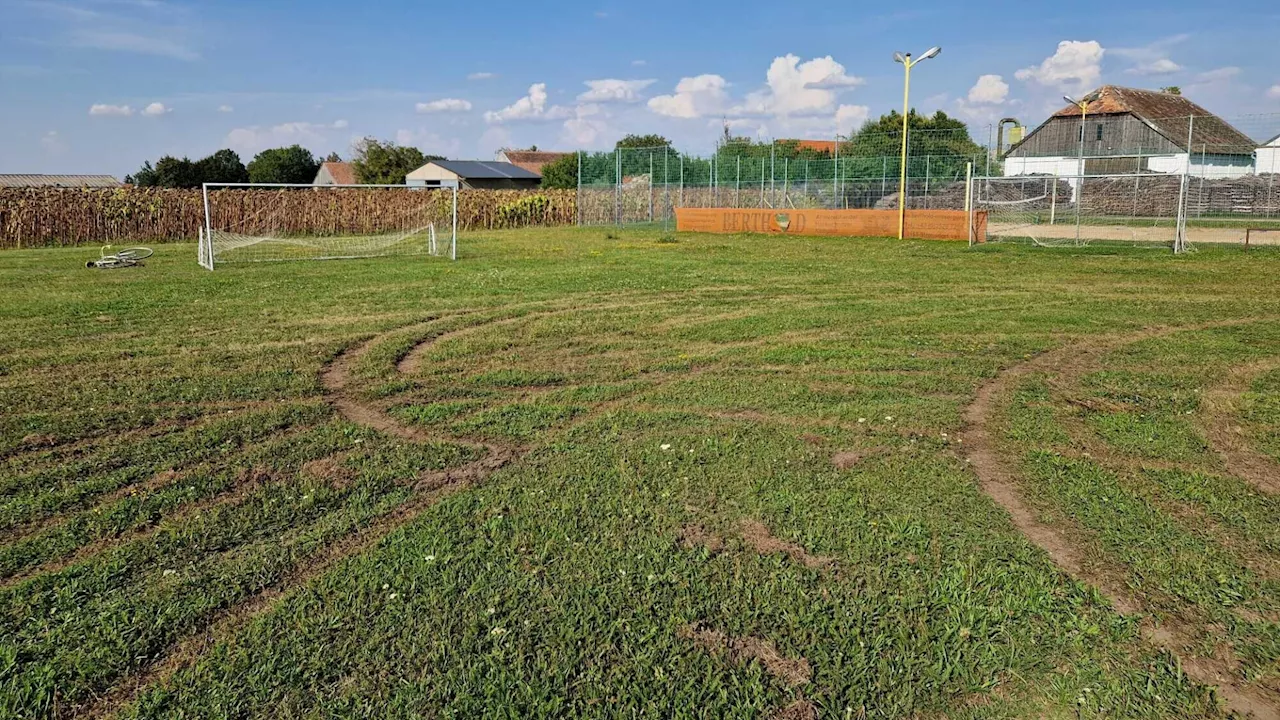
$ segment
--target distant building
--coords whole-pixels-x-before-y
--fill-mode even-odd
[[[509,163],[533,173],[541,177],[543,167],[572,154],[568,152],[510,150],[500,150],[496,156],[496,161]]]
[[[358,183],[357,175],[352,164],[345,162],[323,162],[312,184],[318,186],[353,185]]]
[[[1280,134],[1266,143],[1256,151],[1256,172],[1259,174],[1280,174]]]
[[[783,139],[775,141],[775,144],[794,144],[797,150],[809,150],[834,156],[837,149],[837,142],[834,140],[814,140],[792,139]]]
[[[406,175],[406,185],[429,188],[456,187],[467,189],[536,189],[542,180],[539,175],[508,162],[463,161],[455,160],[439,160],[430,162]]]
[[[115,188],[124,187],[124,183],[109,175],[54,175],[32,174],[0,174],[0,188]]]
[[[1066,176],[1146,172],[1179,174],[1187,170],[1199,176],[1225,178],[1253,174],[1256,143],[1225,121],[1181,95],[1108,85],[1096,91],[1097,99],[1089,104],[1082,129],[1080,107],[1068,104],[1010,148],[1005,160],[1005,176],[1040,174]],[[1083,139],[1083,167],[1079,158]]]

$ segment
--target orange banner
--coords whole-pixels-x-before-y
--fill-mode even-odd
[[[677,231],[720,233],[775,233],[799,235],[874,237],[897,237],[899,216],[897,210],[776,210],[717,208],[680,208],[675,210]],[[968,213],[954,210],[908,210],[906,217],[906,237],[916,239],[969,240]],[[986,211],[974,212],[974,236],[976,241],[984,242],[986,238]]]

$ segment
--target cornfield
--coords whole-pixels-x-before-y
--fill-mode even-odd
[[[140,188],[110,189],[0,189],[0,248],[51,247],[133,242],[194,242],[205,219],[202,191]],[[215,224],[249,228],[270,222],[270,228],[292,232],[329,232],[341,230],[354,221],[368,222],[370,218],[400,216],[410,207],[423,207],[423,193],[431,193],[431,201],[445,214],[452,197],[450,192],[367,189],[331,191],[244,189],[223,189],[210,194]],[[463,190],[458,197],[459,230],[498,229],[536,225],[562,225],[575,223],[577,210],[574,190]]]

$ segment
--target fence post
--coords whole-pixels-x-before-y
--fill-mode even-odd
[[[615,225],[621,225],[621,190],[622,186],[621,165],[621,148],[615,148]]]
[[[763,210],[766,206],[765,201],[765,167],[763,163],[763,158],[760,159],[761,171],[760,198],[758,207]]]
[[[678,197],[678,204],[680,208],[684,208],[684,178],[683,155],[679,155],[679,174]]]
[[[578,226],[582,226],[582,151],[577,152],[577,178],[576,201],[576,217]]]
[[[1186,249],[1186,228],[1188,195],[1190,176],[1190,170],[1194,125],[1194,115],[1188,118],[1188,129],[1186,149],[1187,157],[1181,179],[1179,190],[1179,197],[1174,245],[1174,253],[1183,253]]]
[[[776,141],[771,145],[770,168],[770,207],[776,206]]]
[[[740,201],[741,168],[741,155],[739,154],[736,158],[735,190],[735,195],[734,208],[741,208]]]
[[[664,148],[664,204],[663,217],[665,222],[668,216],[668,210],[670,206],[669,177],[669,146]]]
[[[651,224],[654,220],[654,178],[653,174],[654,168],[652,151],[649,152],[649,186],[648,190],[649,200],[649,221]]]
[[[926,174],[924,192],[924,196],[923,196],[925,208],[928,209],[930,206],[929,196],[928,195],[930,187],[931,159],[931,155],[926,155]]]
[[[784,180],[783,205],[785,205],[789,197],[789,158],[784,157]]]
[[[973,164],[971,162],[966,164],[965,194],[964,209],[966,215],[968,227],[968,243],[970,248],[974,245],[976,229],[974,225],[974,205],[972,196],[973,186],[972,176]]]
[[[1058,191],[1059,177],[1055,169],[1055,173],[1052,179],[1053,186],[1052,190],[1051,211],[1049,223],[1051,225],[1055,225],[1056,215],[1056,207]]]

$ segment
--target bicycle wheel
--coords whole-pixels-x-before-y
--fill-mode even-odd
[[[91,261],[89,267],[100,269],[115,269],[133,266],[137,264],[134,260],[113,255],[103,257],[96,261]]]
[[[140,260],[148,258],[152,256],[154,252],[151,248],[143,247],[134,247],[124,249],[116,253],[116,257],[125,260]]]

